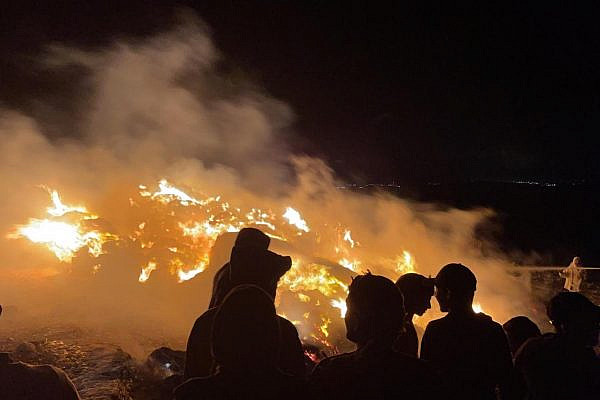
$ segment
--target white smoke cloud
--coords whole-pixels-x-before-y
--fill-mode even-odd
[[[75,273],[78,265],[59,264],[47,250],[26,241],[6,239],[4,234],[44,210],[49,200],[39,184],[59,189],[69,203],[83,203],[103,217],[118,233],[132,222],[126,199],[142,183],[153,183],[163,178],[210,195],[219,194],[238,203],[269,208],[279,213],[287,204],[299,209],[309,225],[338,224],[351,228],[354,239],[361,243],[355,254],[364,261],[362,268],[396,279],[396,273],[382,263],[407,249],[415,256],[420,273],[433,275],[447,262],[462,262],[472,267],[480,280],[478,299],[502,322],[517,313],[526,313],[529,302],[525,282],[509,277],[503,270],[508,264],[501,254],[482,256],[473,233],[478,223],[491,214],[489,210],[441,210],[432,205],[411,203],[386,194],[366,195],[338,189],[334,172],[321,160],[295,156],[285,143],[294,115],[288,106],[249,85],[232,81],[219,70],[219,54],[206,31],[198,23],[189,23],[145,40],[120,41],[104,49],[89,51],[53,46],[43,59],[46,66],[60,71],[67,65],[86,69],[85,85],[93,90],[82,94],[78,116],[80,131],[75,138],[48,139],[43,121],[9,109],[0,112],[0,179],[5,189],[0,200],[0,250],[2,257],[0,291],[4,304],[13,303],[25,312],[34,309],[74,323],[136,328],[147,320],[155,327],[158,320],[165,334],[184,338],[194,318],[206,305],[211,282],[185,286],[172,282],[151,283],[151,289],[136,282],[140,260],[108,258],[106,271],[87,278]],[[327,256],[322,243],[300,238],[294,245],[305,254]]]

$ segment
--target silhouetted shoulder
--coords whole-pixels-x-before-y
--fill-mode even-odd
[[[327,358],[319,363],[313,372],[311,379],[313,394],[316,398],[373,399],[392,399],[399,398],[432,399],[439,398],[441,391],[439,391],[440,381],[436,374],[427,364],[420,360],[401,353],[388,352],[374,357],[370,354],[366,357],[358,352],[353,352]]]
[[[331,369],[342,368],[351,366],[353,362],[355,351],[350,353],[345,353],[328,357],[320,361],[314,369],[313,374],[318,373],[325,372]]]
[[[428,323],[427,328],[435,329],[436,328],[445,324],[448,319],[448,315],[445,316],[441,318],[432,320]]]
[[[64,371],[51,365],[31,365],[19,362],[15,362],[7,365],[0,370],[0,395],[3,400],[41,399],[48,400],[79,400],[80,398],[73,384]]]
[[[353,391],[349,385],[343,384],[346,382],[353,382],[358,379],[358,375],[354,365],[354,352],[329,357],[319,362],[312,372],[310,379],[310,391],[313,398],[320,399],[343,398],[348,399],[348,397]]]
[[[502,328],[501,324],[497,323],[498,322],[493,321],[492,317],[486,314],[482,313],[476,313],[475,316],[474,320],[476,321],[483,326],[488,326],[493,328],[494,329],[502,329]]]
[[[449,315],[447,315],[443,317],[429,322],[426,327],[426,333],[434,333],[445,327],[449,325],[448,316]]]
[[[310,381],[314,392],[322,394],[329,393],[332,384],[338,384],[341,378],[353,375],[352,374],[354,365],[354,356],[355,352],[350,353],[345,353],[329,357],[322,360],[316,365],[312,372]]]
[[[306,398],[306,389],[304,380],[281,373],[251,376],[243,376],[218,373],[212,376],[190,379],[175,389],[174,393],[176,400],[236,400],[240,399],[253,400],[275,400],[284,399],[297,400]]]
[[[285,318],[278,315],[278,319],[280,328],[282,331],[286,331],[287,334],[293,334],[298,337],[298,333],[297,329],[294,324]]]
[[[426,329],[432,331],[437,332],[435,331],[450,329],[454,327],[459,327],[462,329],[486,329],[492,331],[496,331],[504,336],[503,330],[501,325],[493,320],[490,316],[483,313],[477,313],[465,318],[458,318],[449,314],[439,319],[430,321],[428,324]]]
[[[304,358],[304,354],[301,341],[300,341],[297,329],[289,320],[277,315],[280,329],[280,342],[281,342],[279,358],[279,368],[284,372],[297,377],[305,377],[307,372]]]
[[[477,314],[455,315],[449,314],[444,317],[429,323],[423,337],[421,351],[421,358],[430,362],[439,372],[443,378],[446,386],[452,388],[452,398],[465,398],[492,399],[497,386],[505,386],[512,368],[512,360],[507,340],[501,325],[495,322],[488,316],[484,314]]]
[[[217,308],[211,308],[206,311],[201,315],[197,318],[192,329],[192,332],[196,331],[201,330],[207,327],[211,327],[214,321],[214,318],[216,314]]]
[[[213,366],[213,359],[211,354],[210,343],[211,332],[217,310],[217,308],[211,308],[205,312],[199,317],[196,320],[188,338],[186,353],[186,359],[184,373],[185,378],[208,376],[212,372]]]
[[[530,339],[522,346],[515,356],[515,366],[518,368],[526,368],[534,363],[543,365],[549,362],[556,364],[564,362],[569,357],[567,349],[564,342],[555,334],[551,333],[547,333],[539,337]],[[558,369],[558,365],[554,368],[554,370]]]
[[[551,346],[555,340],[555,334],[551,333],[547,333],[538,337],[532,338],[525,342],[521,349],[517,352],[516,356],[538,351],[536,350],[542,349],[548,346]]]

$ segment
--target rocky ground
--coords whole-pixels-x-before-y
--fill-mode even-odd
[[[13,360],[37,364],[44,363],[55,365],[65,370],[73,381],[83,400],[160,400],[170,398],[168,394],[170,387],[164,383],[164,379],[179,371],[182,363],[182,354],[176,361],[171,353],[160,351],[142,361],[135,359],[125,351],[97,333],[77,328],[53,327],[32,331],[13,328],[8,330],[3,329],[0,344],[0,351],[10,352]]]

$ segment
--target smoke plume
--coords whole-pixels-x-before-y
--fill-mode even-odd
[[[82,90],[67,91],[79,105],[70,117],[78,132],[62,136],[53,125],[51,135],[44,115],[31,116],[17,110],[0,109],[0,178],[4,188],[0,201],[0,253],[2,257],[0,291],[8,320],[36,320],[40,324],[65,322],[124,334],[184,339],[195,317],[206,307],[212,282],[202,274],[183,284],[158,274],[142,285],[137,279],[142,261],[132,249],[115,247],[97,260],[82,254],[69,263],[60,262],[44,246],[4,237],[32,217],[39,217],[48,205],[48,194],[40,185],[58,190],[66,204],[83,204],[99,216],[106,229],[125,237],[137,221],[128,200],[138,192],[138,185],[155,185],[161,179],[208,196],[220,196],[233,204],[269,209],[280,215],[288,205],[299,211],[310,228],[342,226],[352,231],[352,238],[360,243],[351,255],[362,261],[356,271],[368,270],[396,279],[398,274],[388,263],[406,250],[415,258],[418,272],[434,275],[447,262],[461,262],[473,268],[479,280],[476,300],[501,323],[513,315],[527,313],[529,305],[526,284],[504,272],[508,262],[501,254],[482,254],[474,228],[492,213],[488,210],[443,210],[431,204],[417,204],[382,193],[368,195],[340,189],[334,171],[321,160],[297,154],[288,145],[295,117],[290,107],[247,82],[240,81],[221,69],[221,57],[202,24],[187,22],[171,30],[142,40],[119,40],[108,47],[89,51],[53,45],[40,58],[40,66],[61,74],[74,68],[83,72],[81,80],[73,83]],[[331,246],[332,238],[303,235],[288,243],[296,252],[337,262]],[[92,267],[101,261],[102,267],[95,272]],[[347,281],[358,272],[347,271]]]

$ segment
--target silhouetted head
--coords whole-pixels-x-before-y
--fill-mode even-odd
[[[235,246],[232,250],[230,261],[229,276],[232,285],[235,286],[241,284],[251,284],[258,285],[274,298],[276,291],[278,281],[291,267],[292,262],[290,256],[282,256],[268,250],[263,250],[250,247],[241,247]]]
[[[404,305],[407,313],[410,314],[423,315],[427,310],[431,308],[431,298],[434,293],[434,279],[428,278],[422,275],[414,273],[408,273],[403,275],[397,280],[396,285],[400,290],[404,298]]]
[[[253,228],[244,228],[239,231],[235,237],[233,244],[230,236],[234,233],[227,233],[219,236],[215,242],[211,250],[210,261],[212,267],[221,260],[224,253],[229,253],[229,258],[231,258],[231,253],[233,248],[244,249],[247,253],[252,252],[260,254],[267,251],[270,242],[270,238],[260,230]],[[251,281],[243,282],[243,276],[235,283],[231,281],[230,267],[229,263],[219,269],[213,278],[213,287],[212,294],[209,306],[210,308],[218,306],[231,289],[238,284],[249,283],[255,283]],[[267,284],[269,292],[271,284]]]
[[[475,276],[470,269],[463,265],[456,263],[452,263],[444,266],[438,273],[435,279],[436,290],[436,298],[440,306],[440,310],[444,312],[455,310],[470,310],[472,303],[477,281]]]
[[[259,230],[254,228],[244,228],[239,233],[236,239],[235,245],[231,251],[229,267],[222,271],[228,276],[216,276],[213,284],[217,287],[216,285],[222,285],[225,290],[217,293],[227,293],[231,288],[241,284],[251,284],[260,286],[262,288],[274,298],[278,280],[291,268],[291,258],[288,256],[282,256],[267,250],[270,241],[269,237]],[[215,304],[219,304],[216,300]]]
[[[219,307],[215,317],[211,338],[211,348],[213,356],[219,366],[233,370],[243,370],[272,367],[276,364],[279,348],[279,327],[275,309],[272,298],[260,287],[253,285],[240,285],[231,290]]]
[[[242,228],[238,234],[235,241],[235,246],[242,247],[253,247],[264,250],[268,249],[270,242],[270,238],[260,230],[255,228]]]
[[[592,303],[588,298],[581,294],[576,292],[561,292],[552,298],[547,308],[547,314],[558,334],[567,336],[574,341],[583,345],[590,346],[595,346],[598,342],[598,336],[600,329],[600,307]]]
[[[347,312],[345,318],[348,339],[360,345],[377,338],[395,338],[402,326],[405,315],[402,294],[392,281],[384,277],[368,273],[354,278],[349,287],[349,293],[346,301],[347,305]]]
[[[540,329],[538,327],[535,323],[525,316],[518,316],[512,318],[503,325],[503,328],[507,336],[512,354],[514,355],[519,348],[529,339],[541,335]]]

